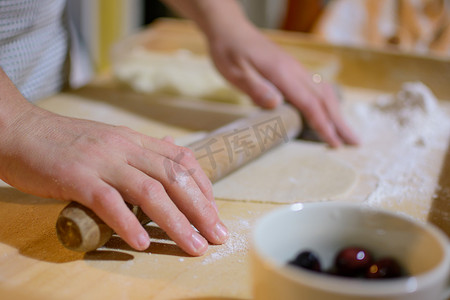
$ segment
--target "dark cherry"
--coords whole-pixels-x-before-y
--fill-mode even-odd
[[[396,260],[392,258],[387,257],[378,260],[369,267],[365,275],[366,278],[375,279],[379,279],[396,278],[402,276],[402,270],[400,266]]]
[[[289,264],[300,267],[310,270],[318,272],[321,272],[321,265],[317,255],[310,251],[304,251],[300,253],[299,253],[295,259],[289,262]]]
[[[336,271],[338,275],[347,276],[356,276],[365,271],[372,263],[372,257],[370,253],[366,249],[358,247],[349,247],[341,250],[337,255],[335,259],[335,265]]]
[[[320,261],[318,257],[314,252],[306,250],[299,253],[289,264],[306,269],[325,274],[336,276],[355,277],[371,279],[383,279],[396,278],[407,275],[397,261],[391,257],[385,257],[378,260],[374,261],[370,252],[363,248],[359,247],[348,247],[343,249],[336,255],[334,264],[330,269],[322,271]]]

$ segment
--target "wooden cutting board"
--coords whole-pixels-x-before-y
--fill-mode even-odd
[[[144,252],[134,252],[116,236],[105,247],[91,253],[83,254],[72,252],[62,247],[57,240],[54,227],[58,213],[67,203],[55,200],[43,199],[22,193],[3,184],[0,188],[0,299],[201,299],[205,300],[234,299],[251,299],[251,279],[248,268],[249,234],[254,223],[260,216],[279,206],[272,204],[233,202],[217,199],[221,217],[232,233],[229,242],[221,246],[211,246],[206,255],[196,258],[186,256],[152,223],[146,227],[153,239],[151,247]],[[238,107],[226,104],[190,102],[181,99],[150,97],[136,94],[105,76],[98,79],[90,85],[77,91],[68,91],[38,103],[42,107],[61,114],[128,126],[143,133],[158,137],[169,135],[179,137],[200,130],[212,130],[251,112],[253,107]],[[449,63],[432,58],[406,56],[363,49],[350,49],[315,43],[294,34],[279,32],[269,32],[271,37],[293,53],[310,53],[310,66],[314,67],[317,57],[328,57],[331,63],[339,62],[340,67],[334,77],[344,85],[344,93],[350,93],[352,97],[363,101],[382,91],[389,91],[397,88],[404,79],[417,78],[426,80],[441,98],[450,98],[450,87],[443,69],[449,68]],[[449,232],[449,222],[450,154],[446,151],[431,163],[437,189],[435,197],[430,196],[425,205],[416,201],[404,202],[392,207],[389,196],[380,206],[410,214],[424,221],[433,221]],[[153,37],[147,40],[148,46],[167,51],[175,47],[190,47],[204,53],[204,45],[200,36],[191,25],[180,21],[162,20],[146,31]],[[342,159],[347,159],[356,166],[364,167],[368,154],[363,152],[355,156],[356,150],[344,149],[335,153]],[[355,73],[362,65],[368,72]]]

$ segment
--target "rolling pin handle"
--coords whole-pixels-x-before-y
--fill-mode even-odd
[[[70,202],[61,212],[57,219],[56,228],[58,238],[64,247],[79,252],[86,252],[94,250],[104,245],[111,237],[114,231],[108,226],[90,209],[76,202]]]
[[[90,209],[76,202],[71,202],[62,210],[57,220],[56,229],[58,238],[64,247],[74,251],[83,252],[87,252],[95,250],[100,247],[104,246],[114,233],[112,229],[106,224]],[[141,224],[144,225],[151,221],[139,207],[126,203],[129,208],[138,219]]]

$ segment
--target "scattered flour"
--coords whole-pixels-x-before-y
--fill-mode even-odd
[[[448,116],[439,109],[438,101],[428,87],[419,82],[414,83],[405,83],[400,91],[394,95],[389,94],[380,96],[375,103],[371,103],[359,102],[354,105],[355,114],[359,119],[358,126],[364,127],[360,130],[364,133],[367,142],[374,142],[370,139],[378,139],[380,134],[387,133],[395,135],[400,143],[405,140],[416,142],[420,141],[419,145],[425,145],[427,141],[432,142],[436,136],[435,131],[443,131],[448,123]]]
[[[230,233],[228,241],[224,244],[216,247],[216,251],[206,256],[202,263],[204,265],[212,263],[218,260],[222,259],[231,255],[236,256],[240,254],[243,257],[238,261],[242,263],[249,249],[249,238],[251,227],[249,220],[241,219],[229,221],[227,224]]]
[[[355,122],[354,127],[358,129],[363,141],[361,146],[367,150],[362,152],[368,153],[365,169],[379,178],[377,189],[368,197],[368,204],[393,208],[398,207],[405,201],[416,201],[419,216],[426,211],[429,205],[420,199],[431,199],[435,192],[437,172],[442,164],[440,158],[447,148],[450,135],[450,119],[447,112],[443,111],[440,107],[437,100],[428,87],[421,83],[404,83],[401,91],[394,95],[385,95],[378,98],[375,103],[359,102],[353,104],[351,116]]]
[[[437,101],[429,88],[422,83],[418,82],[416,83],[405,83],[401,91],[400,91],[395,95],[387,95],[379,98],[375,106],[381,111],[392,114],[397,120],[400,126],[404,127],[409,126],[417,127],[420,121],[431,116],[438,108]]]

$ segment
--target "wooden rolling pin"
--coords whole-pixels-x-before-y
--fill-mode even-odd
[[[298,111],[287,103],[274,110],[260,110],[249,116],[235,121],[212,132],[202,139],[187,146],[194,151],[195,156],[204,172],[213,183],[274,147],[285,142],[299,134],[302,126],[301,120]],[[76,251],[85,252],[94,250],[104,245],[113,234],[113,230],[109,227],[91,210],[76,202],[70,202],[61,212],[57,220],[56,229],[59,240],[66,248]],[[142,224],[149,223],[149,219],[139,208],[130,206],[130,208]]]

